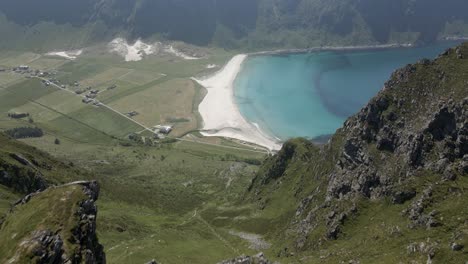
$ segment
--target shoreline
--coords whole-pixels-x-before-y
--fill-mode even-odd
[[[306,49],[283,49],[279,50],[255,52],[235,55],[229,61],[222,69],[211,75],[198,78],[192,77],[193,80],[202,86],[207,90],[207,94],[200,103],[198,109],[200,115],[203,121],[202,129],[200,131],[203,136],[222,137],[236,139],[255,144],[273,150],[280,150],[283,142],[270,133],[266,133],[258,124],[249,121],[241,114],[234,97],[234,81],[241,70],[243,62],[250,56],[280,55],[305,53],[325,51],[348,51],[377,50],[401,48],[410,48],[417,47],[417,45],[409,44],[358,45],[360,46],[332,46],[318,47]],[[445,39],[444,41],[460,41],[460,39]]]
[[[247,58],[248,54],[240,54],[233,57],[221,70],[210,76],[199,79],[191,78],[207,90],[206,95],[199,105],[198,110],[203,120],[203,129],[200,131],[203,136],[212,136],[236,139],[266,147],[271,151],[276,151],[282,148],[282,143],[276,139],[262,131],[257,125],[246,120],[241,114],[235,101],[233,84],[240,70],[243,63]]]
[[[421,46],[425,46],[412,43],[391,43],[387,44],[362,45],[340,46],[328,46],[316,47],[297,49],[281,49],[266,51],[260,51],[248,53],[245,53],[250,56],[275,55],[279,55],[296,54],[316,52],[325,51],[351,51],[374,50],[394,49],[401,48],[413,48]],[[447,37],[438,40],[433,43],[425,44],[428,45],[434,44],[440,42],[447,42],[468,41],[468,36],[454,36],[452,37]]]
[[[250,56],[275,55],[298,54],[325,51],[350,51],[373,50],[387,49],[404,48],[412,48],[417,46],[415,44],[409,43],[398,44],[389,44],[367,45],[345,46],[328,46],[316,47],[300,49],[282,49],[267,51],[260,51],[258,52],[246,53]]]

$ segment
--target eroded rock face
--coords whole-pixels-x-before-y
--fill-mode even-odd
[[[358,117],[347,124],[349,139],[345,142],[342,153],[342,157],[337,164],[338,169],[331,175],[328,190],[328,197],[341,198],[348,195],[359,194],[369,197],[380,197],[384,195],[388,195],[394,181],[385,177],[382,168],[377,168],[371,156],[368,144],[364,144],[359,138],[367,140],[376,145],[377,150],[393,152],[405,158],[406,164],[401,164],[410,171],[421,167],[438,172],[444,172],[447,179],[453,179],[452,168],[447,169],[448,165],[457,160],[462,159],[455,167],[453,171],[465,171],[466,163],[462,157],[468,153],[466,148],[468,134],[467,129],[468,112],[467,99],[458,104],[440,102],[438,111],[426,118],[430,121],[421,129],[402,129],[397,126],[386,125],[377,130],[378,120],[383,120],[382,116],[374,116],[369,120],[365,118],[359,118],[368,116],[369,109],[379,109],[375,107],[368,107],[361,112]],[[428,156],[435,152],[439,154],[439,160],[434,163],[427,160]],[[385,167],[385,164],[378,164],[379,167]],[[378,101],[373,104],[379,105]],[[369,127],[374,128],[369,131]]]
[[[252,256],[242,256],[229,260],[225,260],[221,262],[217,263],[220,264],[271,264],[274,262],[271,262],[267,259],[263,253],[259,253],[259,254]]]
[[[21,246],[24,250],[32,248],[31,252],[37,257],[37,263],[63,263],[62,254],[63,256],[63,242],[62,238],[58,235],[49,230],[38,230],[34,231],[30,239],[22,242]]]
[[[381,200],[387,198],[394,204],[408,204],[403,214],[411,220],[410,228],[433,228],[442,224],[437,211],[427,209],[432,203],[432,190],[427,186],[423,192],[407,185],[413,180],[424,175],[437,175],[436,179],[430,179],[431,184],[453,181],[468,174],[468,100],[467,93],[461,88],[452,89],[444,86],[454,77],[452,73],[444,70],[436,61],[422,60],[419,64],[407,66],[395,72],[382,91],[363,108],[359,113],[347,120],[328,145],[323,146],[320,153],[325,155],[333,151],[333,162],[328,170],[320,169],[321,176],[307,177],[302,175],[298,177],[320,181],[323,187],[310,193],[303,193],[298,202],[296,213],[291,221],[290,228],[296,232],[295,249],[301,250],[308,247],[321,245],[323,238],[308,242],[309,236],[320,224],[326,228],[321,237],[328,239],[339,239],[342,225],[347,221],[351,221],[360,208],[351,206],[361,199]],[[304,161],[294,163],[295,159],[283,159],[285,151],[272,163],[283,165],[272,180],[280,179],[274,183],[280,185],[282,176],[294,174],[294,170],[310,162],[310,172],[318,169],[317,161]],[[441,55],[442,59],[457,50],[458,59],[463,58],[463,50],[458,48]],[[288,170],[288,162],[293,163],[294,169]],[[322,191],[321,199],[316,195]],[[321,160],[318,162],[327,162],[330,160]],[[262,189],[257,186],[256,190]]]
[[[10,156],[14,159],[18,161],[18,165],[5,162],[0,159],[0,184],[4,185],[13,189],[18,192],[26,194],[40,190],[45,190],[48,186],[48,184],[41,173],[33,163],[22,156],[18,154],[11,154]]]
[[[61,263],[78,263],[97,264],[106,263],[105,254],[103,250],[103,246],[99,244],[96,233],[96,225],[97,207],[95,203],[99,195],[99,187],[98,183],[94,181],[88,182],[83,181],[50,188],[65,188],[72,185],[79,185],[87,198],[83,200],[79,201],[79,205],[75,215],[69,215],[70,219],[78,218],[76,225],[71,231],[72,237],[61,237],[61,231],[54,232],[48,229],[34,230],[30,236],[21,242],[17,251],[28,255],[31,259],[35,259],[36,263],[40,264]],[[25,205],[37,196],[41,195],[41,191],[27,195],[25,198],[18,201],[15,206]],[[72,251],[65,251],[71,248],[64,248],[64,240],[70,243],[76,248]],[[12,211],[16,210],[13,207]]]
[[[99,196],[99,184],[95,181],[90,182],[82,182],[76,183],[83,186],[83,192],[87,195],[89,199],[80,202],[80,206],[76,214],[79,216],[80,220],[77,226],[72,231],[74,243],[80,245],[80,252],[71,257],[76,263],[83,262],[91,264],[98,264],[106,262],[103,246],[99,244],[96,233],[96,227],[97,207],[95,203]]]

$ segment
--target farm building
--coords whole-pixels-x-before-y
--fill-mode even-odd
[[[157,125],[156,127],[155,125],[155,130],[159,131],[159,133],[164,134],[168,134],[173,130],[173,126],[167,125]]]

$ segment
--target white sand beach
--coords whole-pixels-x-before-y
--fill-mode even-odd
[[[45,55],[50,56],[56,56],[64,58],[71,60],[75,60],[76,59],[82,54],[83,50],[75,50],[71,51],[56,51],[50,52]]]
[[[204,79],[193,79],[208,90],[207,94],[199,106],[199,110],[204,122],[202,135],[207,136],[216,136],[237,139],[263,146],[271,150],[279,150],[282,144],[276,139],[262,132],[256,124],[249,123],[241,114],[234,100],[233,82],[241,69],[241,65],[248,56],[244,54],[234,56],[224,68],[212,76]]]

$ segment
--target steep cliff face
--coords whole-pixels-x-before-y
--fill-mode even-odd
[[[73,164],[67,164],[54,158],[47,154],[32,147],[15,140],[0,132],[0,184],[7,187],[16,192],[25,195],[34,192],[46,189],[49,185],[64,183],[79,178],[88,177],[85,172],[74,167]]]
[[[18,202],[10,211],[0,229],[0,234],[2,246],[0,250],[0,259],[2,263],[105,263],[105,255],[96,235],[96,221],[97,209],[95,203],[99,194],[99,185],[95,182],[76,182],[61,186],[49,188],[42,192],[38,192],[27,196]]]
[[[444,261],[461,261],[466,253],[454,249],[450,245],[463,245],[468,241],[466,204],[468,197],[462,194],[468,189],[468,75],[468,43],[446,52],[434,61],[424,60],[396,71],[380,93],[374,98],[359,113],[347,120],[342,128],[338,130],[329,143],[319,148],[306,141],[294,140],[286,144],[279,154],[268,160],[253,182],[250,191],[250,197],[259,204],[260,208],[274,208],[280,204],[274,197],[279,193],[294,197],[296,204],[295,213],[289,213],[283,209],[291,221],[277,235],[286,237],[290,244],[285,243],[289,249],[278,254],[287,257],[290,251],[307,252],[312,249],[325,250],[332,246],[326,241],[335,241],[334,245],[348,246],[353,243],[369,246],[368,252],[381,247],[382,252],[396,259],[420,260],[426,258]],[[371,219],[382,219],[381,227]],[[422,239],[425,244],[423,250],[418,246]],[[333,259],[335,252],[323,258]],[[354,249],[358,257],[360,249]],[[420,230],[426,230],[422,236]]]
[[[0,263],[106,263],[103,248],[98,242],[96,234],[96,224],[97,208],[95,204],[99,194],[99,185],[95,182],[82,181],[63,185],[56,185],[76,178],[88,178],[87,174],[32,147],[26,145],[0,133],[0,200],[1,204],[0,219]],[[15,197],[25,197],[19,200],[14,201]]]

